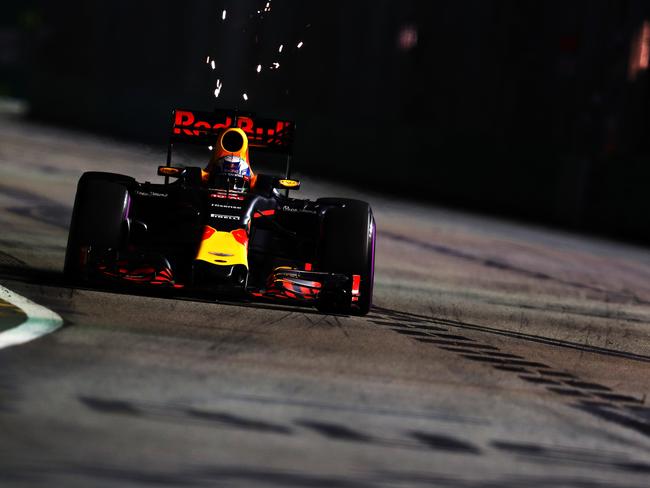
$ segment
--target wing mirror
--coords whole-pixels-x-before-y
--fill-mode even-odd
[[[300,182],[299,180],[289,179],[278,179],[276,182],[275,187],[279,189],[294,190],[299,190],[300,186]]]
[[[185,168],[180,168],[168,166],[159,166],[158,169],[157,173],[159,176],[172,177],[176,177],[176,178],[180,177],[182,173]]]

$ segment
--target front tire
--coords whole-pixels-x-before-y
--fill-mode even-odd
[[[325,209],[322,221],[319,247],[318,266],[320,271],[344,274],[349,276],[360,275],[360,280],[358,301],[352,301],[351,290],[336,290],[332,293],[323,293],[317,304],[317,308],[322,312],[358,315],[366,315],[371,308],[374,279],[374,264],[376,233],[374,217],[369,204],[360,200],[322,199],[318,203],[330,205]]]
[[[128,212],[131,200],[128,189],[129,185],[134,182],[133,178],[112,173],[92,172],[86,172],[81,177],[78,183],[70,225],[64,267],[64,276],[74,282],[83,281],[86,277],[86,263],[90,253],[96,256],[111,250],[119,250],[124,244],[127,225]]]

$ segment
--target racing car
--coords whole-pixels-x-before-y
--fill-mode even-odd
[[[145,287],[209,295],[216,299],[223,294],[251,301],[276,301],[290,304],[311,306],[324,313],[366,315],[372,303],[376,235],[375,219],[370,205],[362,200],[338,198],[299,199],[292,196],[300,187],[300,181],[291,178],[291,160],[295,123],[287,120],[260,118],[253,114],[227,110],[204,111],[174,109],[172,115],[166,165],[158,167],[157,174],[165,179],[161,182],[139,182],[128,176],[105,172],[85,172],[79,179],[70,223],[64,267],[65,277],[76,284]],[[174,164],[173,155],[175,146],[185,143],[204,146],[212,152],[206,167]],[[276,174],[254,173],[250,165],[249,149],[259,154],[274,152],[286,157],[285,167]]]

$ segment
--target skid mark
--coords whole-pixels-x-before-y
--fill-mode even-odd
[[[560,398],[565,399],[571,407],[650,437],[650,409],[644,407],[645,396],[640,398],[614,391],[608,386],[583,380],[570,373],[540,362],[528,360],[520,355],[509,353],[489,344],[484,344],[474,338],[465,337],[454,332],[464,329],[479,332],[502,335],[531,340],[531,337],[523,334],[508,334],[493,328],[443,319],[436,319],[389,309],[374,307],[370,322],[385,327],[421,343],[429,344],[441,349],[458,354],[463,359],[483,364],[496,370],[515,374],[521,380],[544,389]],[[580,349],[595,353],[647,362],[649,357],[623,353],[585,346]],[[559,345],[554,340],[546,342],[540,338],[535,338],[537,342]],[[563,347],[578,348],[574,343]],[[444,332],[437,332],[441,328],[445,328]],[[425,324],[425,320],[429,320],[429,325]]]

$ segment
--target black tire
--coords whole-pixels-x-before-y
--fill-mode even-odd
[[[130,203],[129,186],[136,181],[132,178],[112,173],[92,172],[86,172],[81,177],[78,184],[69,230],[64,267],[64,274],[66,278],[76,282],[84,280],[86,274],[82,261],[82,249],[88,248],[94,256],[111,249],[118,249],[123,246],[125,238],[127,215]]]
[[[357,200],[329,199],[319,199],[318,203],[326,207],[322,220],[318,257],[318,269],[321,271],[361,276],[359,301],[353,303],[349,292],[343,291],[323,294],[318,302],[317,307],[321,312],[360,315],[366,315],[371,308],[374,278],[374,261],[376,233],[374,218],[369,203]]]

